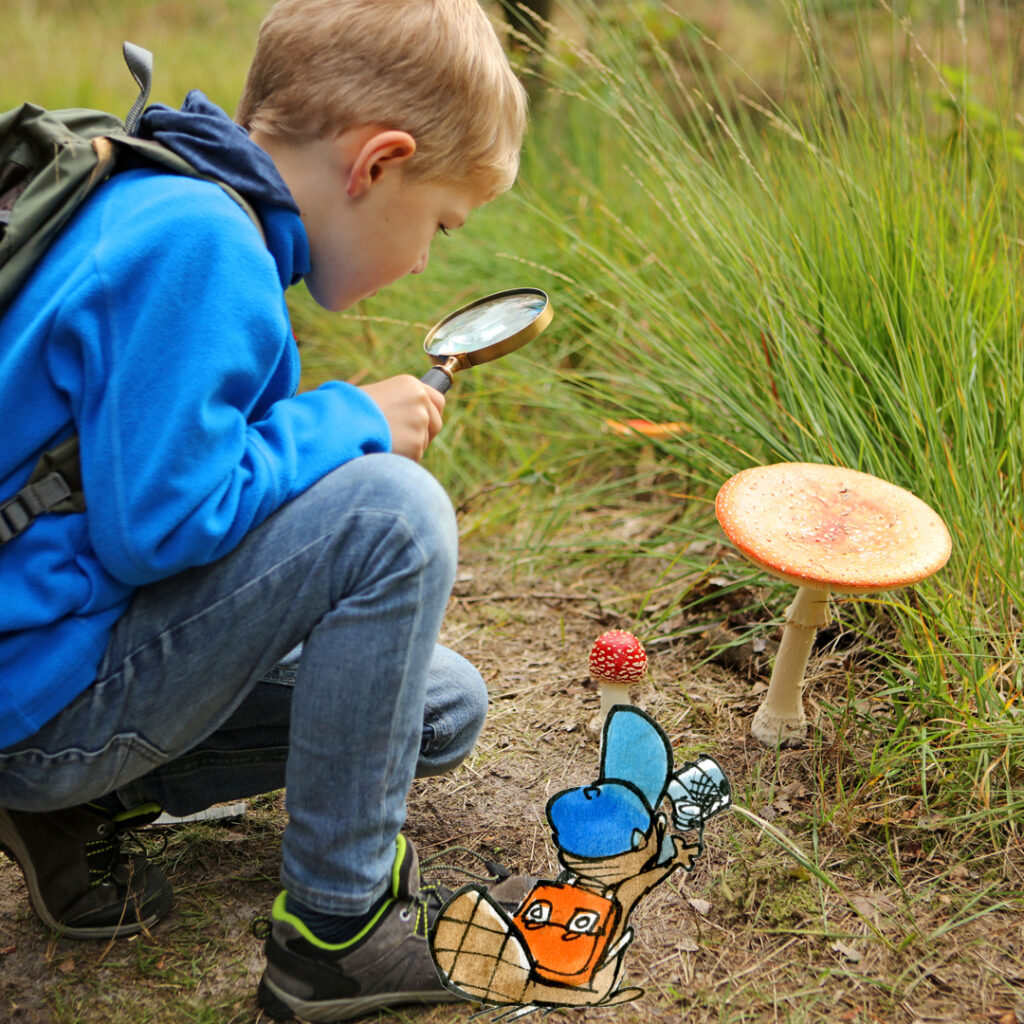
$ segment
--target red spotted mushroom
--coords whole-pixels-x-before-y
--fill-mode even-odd
[[[601,718],[605,717],[614,705],[630,703],[629,688],[643,679],[647,666],[646,652],[638,638],[628,631],[612,630],[604,633],[595,640],[589,656],[589,677],[599,685]]]
[[[840,467],[808,463],[785,463],[746,469],[726,481],[716,497],[716,515],[724,532],[743,555],[765,571],[797,586],[796,596],[786,612],[786,622],[766,695],[751,724],[751,734],[765,745],[798,746],[806,737],[806,720],[802,697],[804,673],[817,629],[828,622],[829,593],[857,594],[893,589],[920,582],[944,566],[952,549],[949,532],[938,514],[910,492],[870,475]]]

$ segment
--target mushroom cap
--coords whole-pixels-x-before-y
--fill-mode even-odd
[[[589,674],[591,679],[599,683],[609,683],[628,684],[636,682],[643,678],[647,665],[646,653],[642,644],[636,636],[629,632],[621,630],[611,630],[604,633],[595,640],[589,656]]]
[[[725,534],[748,559],[770,573],[799,586],[850,593],[878,591],[913,584],[933,574],[947,562],[951,548],[950,534],[939,515],[920,499],[904,489],[866,473],[835,466],[810,463],[783,463],[745,469],[722,484],[716,499],[716,515]]]

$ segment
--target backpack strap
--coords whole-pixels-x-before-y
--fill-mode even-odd
[[[46,512],[61,513],[82,512],[85,507],[78,456],[79,448],[78,436],[74,436],[64,442],[44,452],[37,463],[28,482],[10,498],[0,504],[0,544],[6,543],[26,530],[37,516]]]
[[[94,140],[94,147],[98,143],[114,148],[121,147],[135,154],[142,162],[144,166],[161,167],[173,173],[218,185],[247,215],[266,244],[266,235],[255,207],[230,185],[214,177],[197,172],[185,159],[155,140],[142,138],[132,135],[118,133],[102,139]]]
[[[141,46],[125,41],[123,45],[123,55],[128,68],[139,87],[140,91],[125,118],[125,128],[129,135],[135,135],[139,120],[149,98],[153,75],[153,54]]]

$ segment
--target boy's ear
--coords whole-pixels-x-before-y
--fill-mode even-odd
[[[369,190],[386,169],[399,167],[415,153],[416,147],[415,139],[407,132],[396,130],[377,130],[360,138],[357,142],[349,173],[346,190],[348,197],[356,197]]]

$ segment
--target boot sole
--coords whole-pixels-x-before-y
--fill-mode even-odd
[[[316,1001],[299,999],[285,992],[264,974],[259,984],[258,995],[259,1002],[268,1015],[277,1022],[289,1021],[296,1017],[314,1024],[331,1024],[366,1015],[378,1010],[400,1005],[429,1005],[454,1002],[467,1002],[463,997],[447,990],[438,990],[426,993],[420,992],[400,992],[373,994],[354,998]]]
[[[26,884],[33,909],[44,924],[53,931],[68,937],[84,939],[106,939],[132,936],[148,929],[163,917],[169,907],[156,910],[144,919],[110,926],[75,927],[61,923],[54,917],[45,904],[29,854],[6,811],[0,808],[0,849],[15,861],[21,870]]]

